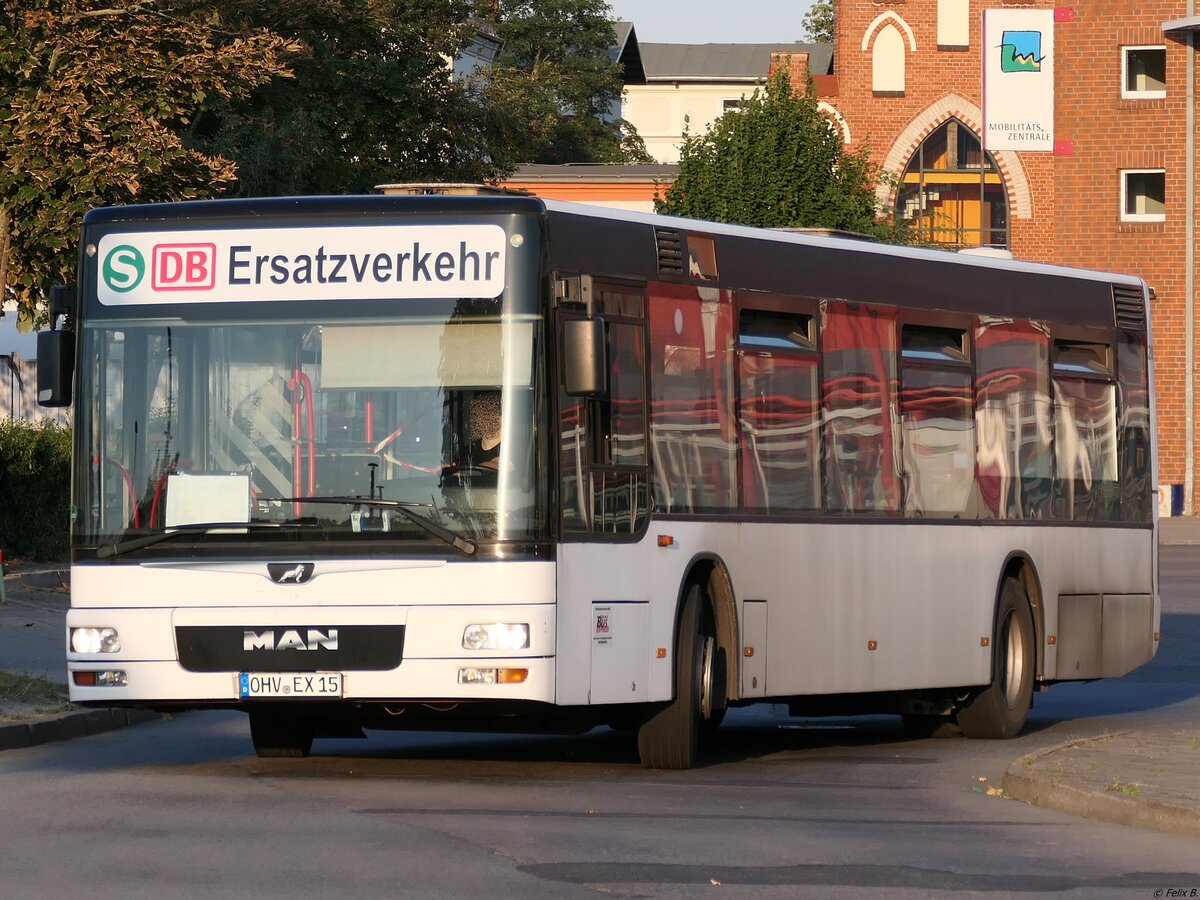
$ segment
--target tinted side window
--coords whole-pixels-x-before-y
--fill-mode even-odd
[[[1110,348],[1105,345],[1057,340],[1054,347],[1053,376],[1055,415],[1056,515],[1064,519],[1102,521],[1115,520],[1119,507],[1117,476],[1117,395]]]
[[[1145,338],[1139,335],[1124,335],[1118,345],[1118,372],[1120,396],[1120,445],[1119,449],[1120,495],[1120,519],[1131,522],[1150,522],[1152,513],[1151,454],[1151,429],[1147,372],[1147,351]]]
[[[903,461],[906,491],[904,507],[907,515],[917,517],[944,517],[975,516],[975,458],[976,446],[971,373],[965,331],[904,324],[902,330],[901,353],[902,362],[900,406],[903,442]]]
[[[830,300],[822,303],[820,336],[824,365],[822,393],[827,451],[825,489],[826,507],[830,512],[893,513],[900,509],[903,492],[900,470],[900,448],[894,412],[897,398],[896,310]]]
[[[978,440],[978,480],[983,505],[980,516],[1002,518],[1049,518],[1052,483],[1053,416],[1049,388],[1049,334],[1042,323],[981,318],[975,337],[976,375],[976,417]]]
[[[748,512],[784,513],[820,510],[821,504],[821,431],[818,358],[811,334],[815,324],[810,316],[743,310],[739,317],[739,347],[738,352],[741,503]]]
[[[670,513],[729,512],[736,504],[737,435],[734,404],[732,304],[728,293],[712,288],[660,285],[651,285],[649,303],[652,385],[650,420],[654,476],[653,488],[656,509]]]

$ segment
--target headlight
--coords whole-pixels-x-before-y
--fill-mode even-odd
[[[461,643],[464,649],[473,650],[514,650],[529,648],[529,625],[525,623],[494,623],[492,624],[473,624],[466,626]]]
[[[121,645],[118,633],[115,628],[71,628],[70,643],[73,651],[80,654],[115,653],[121,651]]]

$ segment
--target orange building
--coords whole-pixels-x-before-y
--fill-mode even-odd
[[[669,186],[678,170],[677,165],[669,164],[621,165],[580,164],[576,165],[525,165],[504,182],[504,188],[526,190],[543,198],[596,204],[635,211],[653,212],[655,199]]]

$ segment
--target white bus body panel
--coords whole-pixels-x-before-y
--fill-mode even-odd
[[[766,646],[754,648],[753,663],[743,657],[744,640],[736,650],[742,664],[765,669],[765,680],[748,694],[773,697],[907,690],[987,684],[991,678],[993,621],[1001,574],[1010,555],[1026,555],[1035,567],[1042,594],[1042,676],[1048,680],[1073,677],[1070,672],[1057,673],[1056,646],[1045,639],[1058,631],[1058,596],[1080,594],[1154,596],[1152,630],[1158,631],[1159,611],[1154,574],[1154,532],[1149,529],[1049,526],[800,523],[727,523],[677,520],[653,522],[644,538],[635,544],[565,544],[559,552],[559,654],[565,661],[589,659],[593,640],[591,614],[594,604],[648,603],[648,639],[645,643],[650,701],[671,698],[676,609],[687,572],[697,557],[715,558],[728,568],[741,622],[746,599],[765,603]],[[572,664],[558,668],[558,703],[588,703],[590,667]],[[1144,636],[1147,661],[1157,649],[1149,632]],[[660,534],[674,538],[670,546],[658,546]]]
[[[75,701],[235,700],[236,673],[192,673],[180,668],[174,637],[176,625],[258,625],[405,624],[404,661],[391,672],[347,672],[344,696],[354,699],[526,699],[572,706],[668,700],[672,697],[676,614],[688,572],[699,557],[726,566],[735,595],[739,629],[758,622],[753,634],[738,635],[743,697],[772,697],[910,690],[985,684],[990,680],[994,607],[1004,563],[1014,554],[1026,555],[1035,567],[1042,597],[1039,638],[1044,679],[1080,677],[1058,669],[1057,645],[1045,639],[1059,630],[1059,596],[1153,597],[1153,631],[1159,630],[1152,530],[1047,526],[800,523],[732,523],[681,521],[656,522],[637,543],[568,543],[559,547],[558,563],[458,561],[317,561],[313,578],[302,585],[272,583],[262,562],[81,566],[74,569],[69,627],[116,627],[123,643],[120,654],[68,655],[68,670],[111,668],[128,672],[127,688],[71,688]],[[529,622],[531,647],[502,659],[461,649],[462,630],[473,622]],[[479,665],[528,667],[529,679],[520,685],[458,685],[458,668]],[[1158,648],[1146,635],[1144,661]],[[659,535],[672,537],[670,546],[658,546]]]
[[[256,626],[405,625],[403,659],[393,671],[346,672],[343,695],[350,699],[466,699],[555,701],[554,672],[556,621],[553,562],[360,562],[315,560],[314,576],[304,585],[277,585],[268,577],[265,563],[208,564],[201,562],[141,565],[77,566],[72,574],[72,606],[67,615],[67,636],[72,627],[116,627],[122,644],[119,653],[78,654],[68,650],[68,671],[111,669],[127,672],[126,687],[81,687],[71,684],[71,699],[78,702],[195,701],[236,701],[238,673],[187,672],[179,664],[174,627],[211,625]],[[462,648],[463,631],[471,623],[524,622],[530,625],[530,646],[520,651],[467,651]],[[458,670],[463,667],[518,667],[530,670],[523,684],[458,685]]]

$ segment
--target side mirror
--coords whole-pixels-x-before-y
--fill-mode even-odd
[[[584,319],[564,319],[562,354],[565,392],[569,396],[602,396],[608,392],[607,376],[608,368],[605,350],[605,323],[602,318],[595,317]]]
[[[72,383],[74,370],[75,332],[59,331],[42,331],[37,334],[37,399],[39,405],[49,407],[70,407],[72,400]]]

